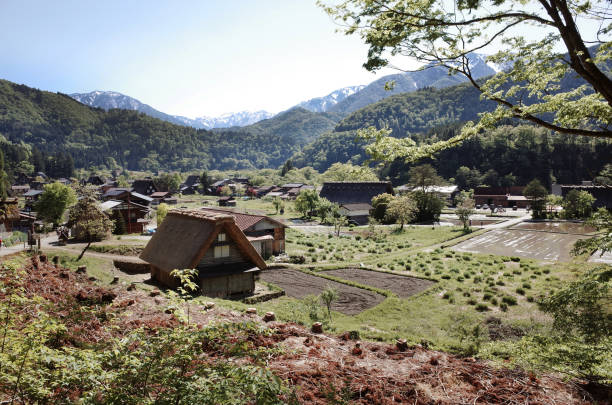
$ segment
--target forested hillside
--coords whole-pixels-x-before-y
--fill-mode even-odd
[[[8,153],[10,163],[16,164],[26,156],[31,162],[32,146],[40,149],[43,153],[56,154],[63,152],[72,156],[75,166],[88,168],[94,166],[112,168],[118,165],[133,170],[187,170],[198,168],[230,169],[276,167],[320,133],[332,129],[338,119],[329,114],[312,113],[301,109],[286,112],[277,119],[271,119],[250,127],[214,132],[171,124],[134,111],[116,109],[107,111],[101,109],[88,107],[63,94],[46,92],[2,80],[0,84],[0,134],[5,138],[1,148]]]

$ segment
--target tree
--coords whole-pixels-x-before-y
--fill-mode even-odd
[[[463,198],[455,210],[456,214],[463,225],[464,232],[470,232],[470,216],[474,214],[474,209],[475,203],[473,199],[469,198]]]
[[[431,188],[435,186],[439,186],[445,184],[445,181],[437,173],[434,167],[429,164],[425,164],[423,165],[417,166],[410,168],[408,173],[409,179],[409,184],[413,189],[417,188],[424,193],[427,192],[432,192]]]
[[[572,254],[577,255],[586,253],[590,254],[598,249],[601,255],[608,252],[612,252],[612,214],[604,208],[599,208],[586,222],[586,224],[595,227],[601,234],[590,238],[578,240],[573,247]]]
[[[389,137],[389,131],[365,130],[360,135],[375,142],[369,150],[375,160],[392,161],[399,157],[413,161],[454,145],[487,129],[504,119],[516,118],[571,136],[581,135],[612,139],[611,123],[612,109],[612,78],[607,74],[612,53],[608,35],[612,29],[612,17],[603,2],[572,2],[565,0],[510,0],[506,1],[434,0],[423,2],[412,0],[348,0],[333,6],[323,6],[327,13],[343,25],[346,35],[359,34],[369,48],[365,69],[375,71],[390,64],[389,56],[403,55],[424,64],[422,69],[441,67],[453,74],[460,74],[486,98],[498,104],[496,110],[481,115],[477,123],[468,122],[457,136],[418,147],[410,138],[398,139]],[[494,49],[498,51],[487,60],[505,68],[487,81],[475,79],[475,53]],[[577,22],[581,18],[588,19],[588,23],[599,25],[594,37],[585,38]],[[577,75],[582,83],[574,88],[562,87],[563,81]],[[596,48],[587,48],[590,43],[601,45]],[[526,26],[532,27],[527,31],[521,31]]]
[[[339,238],[341,229],[348,224],[348,218],[344,215],[340,214],[338,210],[336,209],[329,214],[326,220],[327,222],[332,224],[334,228],[334,234]]]
[[[356,166],[349,163],[334,163],[321,176],[324,181],[379,181],[378,177],[371,168],[364,166]]]
[[[317,205],[316,212],[317,210],[317,215],[322,223],[326,221],[331,214],[338,210],[338,205],[329,201],[328,198],[320,197]]]
[[[275,197],[272,201],[272,203],[275,209],[275,214],[278,214],[283,205],[283,201],[278,197]]]
[[[612,302],[612,269],[606,265],[588,271],[576,281],[570,283],[557,292],[542,300],[539,306],[542,311],[552,316],[553,320],[552,330],[545,335],[537,335],[523,339],[521,345],[526,358],[534,365],[545,369],[565,373],[578,378],[584,378],[592,381],[611,380],[610,368],[605,366],[610,364],[612,347],[612,316],[610,316],[610,306]]]
[[[612,163],[607,163],[604,167],[600,172],[596,178],[594,179],[594,183],[598,185],[605,185],[612,186]]]
[[[373,197],[371,202],[372,208],[371,216],[380,223],[387,223],[393,222],[392,220],[389,222],[389,218],[387,215],[387,210],[390,203],[393,200],[394,196],[388,193],[384,193]]]
[[[225,196],[229,196],[233,195],[233,190],[227,185],[220,187],[220,195]]]
[[[523,195],[529,200],[531,204],[532,214],[533,218],[541,218],[545,215],[546,207],[546,199],[548,195],[547,191],[538,179],[534,179],[525,187],[523,191]]]
[[[113,233],[116,235],[122,235],[127,233],[127,229],[125,220],[123,216],[119,210],[115,210],[112,215],[114,223],[114,228]]]
[[[319,196],[316,190],[302,190],[296,198],[295,203],[295,207],[297,211],[301,213],[304,217],[312,215],[316,211],[317,205],[319,201]]]
[[[591,217],[593,210],[592,206],[596,199],[588,192],[584,190],[580,191],[573,189],[568,192],[568,193],[563,200],[562,205],[564,209],[563,213],[565,218],[570,219],[581,219]]]
[[[175,193],[179,191],[182,180],[181,175],[175,172],[176,173],[164,173],[153,180],[156,187],[159,191],[165,191]]]
[[[159,227],[165,218],[169,210],[169,206],[164,203],[160,203],[157,209],[156,216],[157,227]]]
[[[211,184],[211,180],[209,176],[207,171],[203,171],[200,177],[200,183],[201,193],[206,194],[208,189],[209,189]]]
[[[334,301],[338,298],[338,291],[329,285],[327,285],[320,295],[321,300],[323,301],[326,306],[330,320],[332,319],[331,310],[331,306]]]
[[[47,222],[51,223],[55,226],[59,225],[67,208],[76,202],[76,192],[69,186],[64,185],[58,182],[54,183],[45,185],[44,190],[34,207],[37,213],[37,216]]]
[[[395,221],[400,223],[400,231],[402,231],[405,223],[411,222],[415,218],[417,209],[415,202],[410,196],[404,195],[406,196],[396,196],[390,201],[388,206],[386,215]]]
[[[290,158],[284,164],[281,170],[281,174],[280,172],[281,177],[284,177],[288,172],[294,168],[293,164]]]
[[[79,192],[80,198],[74,206],[70,209],[69,216],[68,226],[73,229],[73,236],[78,240],[87,242],[87,244],[79,256],[77,261],[81,259],[92,242],[102,240],[108,237],[113,227],[113,223],[98,207],[98,201],[96,198],[96,192],[93,188],[87,187],[83,187]]]
[[[412,198],[415,200],[417,209],[415,219],[419,222],[439,222],[440,215],[444,206],[444,202],[440,199],[436,193],[417,191],[412,194]]]
[[[482,183],[485,185],[492,187],[496,187],[500,185],[500,181],[499,174],[494,169],[490,169],[483,175],[482,179]]]
[[[471,169],[465,166],[462,166],[457,169],[455,176],[455,183],[459,189],[463,190],[467,190],[475,188],[481,185],[482,181],[482,176],[480,172],[476,169]]]

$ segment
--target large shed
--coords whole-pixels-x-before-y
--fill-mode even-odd
[[[394,194],[393,188],[390,182],[325,182],[320,192],[320,196],[340,205],[349,204],[371,204],[372,198],[383,193]]]
[[[168,214],[139,257],[151,264],[151,278],[162,284],[174,288],[178,286],[178,279],[170,274],[175,269],[198,269],[198,284],[203,295],[214,297],[227,297],[253,293],[255,286],[255,273],[266,268],[265,262],[236,224],[232,215],[195,210],[172,210]]]

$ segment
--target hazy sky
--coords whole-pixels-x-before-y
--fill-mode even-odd
[[[67,93],[112,90],[134,97],[164,112],[192,117],[244,110],[265,110],[278,112],[310,98],[326,95],[337,88],[368,83],[381,76],[396,71],[386,70],[375,75],[360,67],[366,58],[367,48],[357,36],[348,37],[335,32],[337,25],[311,0],[138,0],[38,0],[0,0],[0,78],[47,90]]]
[[[97,90],[114,90],[136,98],[164,112],[188,116],[217,115],[225,112],[264,109],[274,112],[288,108],[303,100],[324,95],[340,87],[368,83],[380,76],[369,73],[360,66],[365,60],[367,49],[357,37],[348,37],[334,32],[337,27],[324,12],[310,0],[270,1],[261,0],[201,1],[58,1],[0,0],[0,23],[2,39],[0,43],[0,78],[47,90],[67,93]]]

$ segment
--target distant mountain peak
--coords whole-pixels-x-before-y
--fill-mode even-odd
[[[300,103],[295,107],[301,107],[314,112],[326,112],[334,106],[348,97],[358,92],[363,89],[366,85],[359,85],[357,86],[351,86],[338,89],[325,96],[314,98]]]
[[[113,109],[120,109],[135,110],[146,114],[178,125],[189,126],[201,129],[208,129],[250,125],[264,119],[271,118],[274,114],[262,110],[253,112],[249,111],[242,111],[235,113],[226,113],[218,117],[212,117],[204,116],[193,119],[181,116],[167,114],[157,110],[150,106],[141,102],[136,99],[115,91],[104,91],[97,90],[86,93],[74,93],[69,96],[85,105],[101,108],[106,110]]]

